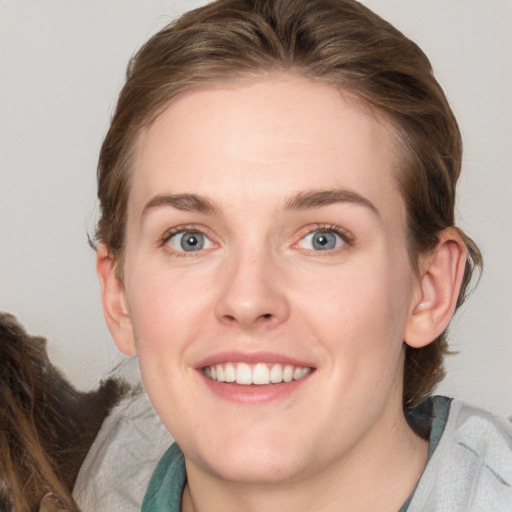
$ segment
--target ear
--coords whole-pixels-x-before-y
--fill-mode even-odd
[[[444,230],[438,235],[439,241],[434,250],[420,257],[418,281],[405,331],[404,338],[405,343],[411,347],[418,348],[426,346],[440,335],[448,325],[454,313],[464,273],[466,260],[466,247],[456,228],[451,227]]]
[[[124,354],[130,356],[136,355],[136,350],[132,323],[128,310],[124,285],[122,279],[117,275],[115,265],[116,261],[106,245],[100,244],[97,250],[97,256],[96,267],[101,289],[103,311],[108,328],[119,350]]]

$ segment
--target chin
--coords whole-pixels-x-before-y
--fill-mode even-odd
[[[252,431],[250,435],[228,436],[218,442],[206,443],[202,454],[196,451],[194,458],[194,462],[210,474],[214,474],[225,480],[243,484],[274,484],[293,480],[299,477],[304,470],[301,466],[305,464],[300,443],[294,442],[289,435],[275,434],[266,435],[262,432],[258,433]],[[212,450],[212,446],[217,446],[216,450]]]
[[[279,483],[288,482],[300,478],[302,472],[295,461],[290,458],[277,457],[276,454],[266,452],[258,454],[246,453],[228,457],[227,460],[220,461],[212,461],[212,464],[207,466],[208,471],[225,480],[240,484],[251,485],[274,485]]]

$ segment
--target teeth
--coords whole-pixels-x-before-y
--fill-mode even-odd
[[[283,378],[283,373],[282,366],[279,364],[274,364],[271,369],[270,374],[270,381],[273,383],[278,383],[282,382]]]
[[[231,363],[227,363],[225,366],[225,381],[229,383],[235,382],[236,380],[236,373],[235,366]]]
[[[306,370],[307,372],[307,368],[299,368],[299,367],[294,369],[293,378],[294,380],[298,380],[305,376],[307,373],[308,372],[304,373]]]
[[[253,384],[261,385],[270,384],[270,373],[268,368],[264,363],[259,363],[253,368],[252,379]]]
[[[237,384],[249,385],[252,384],[252,373],[251,369],[249,365],[244,363],[238,363],[236,371],[236,380]]]
[[[291,382],[293,379],[293,375],[294,371],[293,366],[289,365],[286,365],[283,372],[283,381],[286,382]],[[216,378],[214,377],[213,377],[214,379]]]
[[[204,368],[203,373],[206,377],[219,382],[237,383],[243,385],[261,385],[276,384],[284,382],[287,383],[294,380],[298,380],[308,375],[313,370],[309,367],[296,367],[288,364],[284,365],[277,363],[270,366],[265,363],[259,363],[252,365],[245,363],[237,363],[229,362],[224,364],[218,364]]]
[[[217,364],[216,367],[216,371],[217,381],[220,382],[224,382],[225,380],[225,375],[224,368],[221,364]]]

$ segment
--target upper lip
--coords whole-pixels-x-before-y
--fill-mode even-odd
[[[314,368],[314,365],[310,362],[299,358],[291,357],[290,356],[273,352],[251,352],[230,351],[213,354],[194,365],[198,370],[206,367],[229,362],[241,362],[249,364],[263,363],[272,364],[279,363],[292,365],[298,367],[309,367]]]

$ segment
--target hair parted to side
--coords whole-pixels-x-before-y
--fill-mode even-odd
[[[179,94],[212,84],[241,81],[274,73],[291,73],[329,84],[355,95],[385,116],[396,131],[402,166],[397,172],[397,181],[407,209],[409,254],[414,268],[418,255],[433,249],[437,245],[439,231],[454,225],[455,187],[461,170],[462,144],[458,125],[441,87],[434,77],[429,60],[418,46],[373,12],[354,0],[218,0],[187,13],[152,37],[131,60],[110,128],[101,149],[98,168],[98,194],[101,212],[96,234],[97,241],[106,243],[116,260],[122,259],[130,178],[138,137]],[[448,351],[445,332],[432,343],[421,349],[407,347],[404,380],[404,407],[411,407],[426,398],[444,375],[443,358]],[[458,304],[466,297],[474,268],[482,265],[480,252],[472,240],[460,231],[467,247],[468,258]]]

